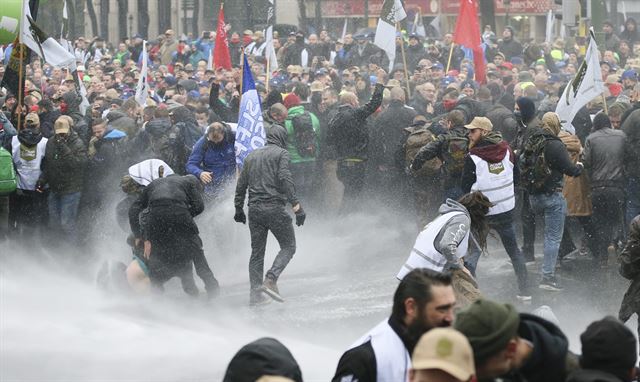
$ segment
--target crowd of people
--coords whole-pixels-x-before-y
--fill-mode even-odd
[[[640,37],[635,20],[628,18],[621,33],[605,20],[600,70],[606,85],[604,94],[579,110],[573,121],[562,121],[554,111],[564,88],[580,68],[588,40],[575,38],[547,43],[519,43],[514,28],[506,27],[499,39],[488,25],[482,35],[487,72],[478,76],[466,50],[454,44],[451,33],[437,39],[399,32],[396,39],[398,53],[392,64],[367,32],[334,39],[326,29],[317,34],[299,31],[273,38],[278,63],[268,62],[264,33],[229,30],[230,70],[210,68],[207,62],[215,43],[215,32],[178,38],[171,29],[148,44],[150,93],[143,108],[134,98],[139,77],[143,38],[137,35],[114,46],[99,38],[74,40],[77,74],[87,88],[86,104],[69,69],[53,67],[34,58],[26,67],[24,99],[3,89],[0,117],[0,144],[9,155],[0,155],[0,170],[10,162],[16,173],[17,190],[0,195],[0,236],[28,246],[42,240],[84,249],[97,234],[97,224],[117,194],[119,223],[128,234],[135,260],[119,269],[121,281],[134,291],[161,287],[168,279],[179,276],[186,294],[199,294],[193,278],[193,266],[211,298],[220,290],[207,261],[195,217],[214,204],[230,203],[224,192],[234,190],[235,221],[244,224],[246,194],[252,253],[249,264],[251,306],[283,300],[276,283],[297,249],[293,221],[285,206],[290,203],[298,227],[305,223],[306,212],[332,220],[370,208],[367,198],[414,219],[420,232],[407,262],[401,269],[391,317],[362,338],[340,360],[334,381],[413,380],[468,380],[513,375],[514,380],[545,381],[585,381],[607,372],[606,380],[630,381],[637,354],[632,333],[612,317],[593,323],[582,336],[583,357],[570,369],[566,339],[556,325],[538,317],[516,313],[513,307],[480,299],[475,275],[491,229],[497,232],[514,268],[520,300],[530,301],[532,281],[525,263],[535,261],[536,230],[544,235],[540,290],[559,292],[564,289],[555,269],[571,266],[571,258],[590,257],[594,273],[619,260],[623,277],[633,280],[619,315],[625,321],[640,310],[640,237],[640,59],[636,55]],[[242,167],[237,166],[234,146],[241,94],[241,56],[246,55],[261,102],[267,145],[249,154]],[[268,231],[272,231],[281,248],[269,272],[263,272]],[[453,319],[455,300],[470,307]],[[7,47],[0,75],[4,74],[12,46]],[[456,329],[434,329],[453,324]]]

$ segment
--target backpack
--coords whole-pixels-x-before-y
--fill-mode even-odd
[[[468,153],[469,149],[469,139],[465,136],[457,136],[453,135],[449,137],[447,146],[446,165],[447,172],[450,174],[459,174],[463,172],[465,158]]]
[[[520,171],[522,184],[528,192],[538,192],[543,189],[546,182],[551,174],[551,170],[546,161],[544,155],[544,149],[549,138],[542,134],[533,134],[525,143],[523,152],[519,159],[518,163]]]
[[[435,140],[434,136],[428,129],[424,128],[413,129],[409,128],[405,130],[410,132],[405,144],[405,162],[406,166],[410,166],[418,152],[422,147]],[[439,173],[442,163],[440,159],[437,157],[426,162],[420,170],[415,173],[416,177],[429,176],[433,176]]]
[[[313,121],[311,115],[308,111],[304,111],[304,112],[295,116],[290,119],[293,127],[294,139],[295,146],[298,152],[301,157],[316,157],[316,134],[313,128]]]
[[[16,174],[11,153],[4,148],[0,147],[0,195],[4,196],[9,194],[15,191],[17,187],[17,183]]]

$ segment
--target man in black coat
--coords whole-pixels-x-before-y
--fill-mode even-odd
[[[337,176],[344,186],[344,193],[341,210],[346,212],[354,208],[363,187],[369,143],[369,137],[367,129],[367,118],[376,111],[381,104],[384,88],[382,84],[378,83],[368,103],[360,107],[357,95],[347,92],[341,95],[339,108],[337,113],[329,123],[329,129],[327,139],[327,144],[335,149],[336,155],[338,161]]]
[[[276,282],[295,253],[296,247],[295,235],[291,217],[285,209],[286,202],[290,203],[295,214],[297,227],[303,225],[307,216],[298,200],[290,169],[290,158],[287,149],[287,130],[274,122],[267,131],[267,145],[252,152],[246,158],[237,183],[234,203],[236,212],[234,218],[236,222],[246,224],[247,219],[243,209],[247,190],[249,194],[249,223],[252,252],[249,264],[250,286],[250,306],[261,305],[269,301],[263,293],[279,302],[285,302],[280,295]],[[264,277],[264,260],[267,238],[269,231],[276,237],[280,246],[280,250],[272,266]]]
[[[199,292],[192,275],[193,264],[198,276],[203,280],[208,296],[213,297],[219,292],[219,286],[209,266],[203,250],[198,228],[193,218],[204,211],[204,203],[201,193],[199,180],[192,175],[183,176],[171,175],[165,178],[156,179],[147,186],[129,209],[129,221],[137,246],[144,241],[144,256],[147,260],[152,287],[163,290],[163,284],[174,277],[180,277],[184,291],[193,296],[197,296]],[[149,209],[143,224],[140,218],[140,212]]]

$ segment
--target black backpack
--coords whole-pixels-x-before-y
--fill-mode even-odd
[[[308,111],[304,111],[304,112],[295,116],[290,119],[293,127],[294,139],[295,146],[300,156],[305,157],[316,157],[316,134],[313,128],[313,121],[311,115]]]

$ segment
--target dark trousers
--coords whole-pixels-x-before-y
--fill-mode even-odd
[[[535,215],[530,205],[528,192],[522,190],[521,221],[522,225],[523,243],[522,251],[525,259],[534,259],[534,248],[536,229],[536,222]]]
[[[358,208],[358,200],[362,193],[365,178],[366,162],[364,161],[356,161],[343,160],[338,161],[337,176],[344,186],[344,190],[343,199],[341,207],[341,211],[345,213]]]
[[[151,243],[151,258],[149,262],[150,278],[154,285],[161,285],[173,277],[180,277],[185,292],[192,294],[194,287],[197,295],[197,289],[193,280],[192,265],[194,265],[198,276],[202,279],[208,292],[217,290],[218,284],[204,254],[202,243],[195,223],[187,209],[167,207],[156,208],[152,206],[149,213],[147,226],[148,238]]]
[[[250,231],[252,252],[249,263],[249,267],[250,285],[252,290],[260,288],[263,282],[264,268],[264,259],[266,248],[268,232],[272,232],[279,244],[280,250],[266,276],[274,280],[277,280],[293,256],[296,250],[296,246],[295,235],[292,223],[292,218],[285,210],[284,206],[280,205],[275,205],[269,206],[259,205],[249,207],[249,227]]]
[[[599,259],[603,261],[607,258],[607,249],[609,245],[617,242],[621,237],[624,215],[625,193],[622,188],[614,187],[598,187],[592,189],[592,199],[593,209],[592,220],[594,227],[594,236],[592,248],[592,253],[595,259]]]
[[[487,216],[487,222],[490,228],[497,232],[512,263],[518,282],[519,290],[524,293],[527,289],[527,281],[528,275],[523,255],[518,246],[513,221],[512,210],[501,214]],[[480,251],[474,243],[470,248],[470,253],[465,260],[465,265],[474,276],[475,274],[477,263],[480,256]]]
[[[31,243],[35,239],[34,235],[45,225],[48,219],[47,198],[47,194],[34,191],[18,190],[9,196],[9,202],[8,223],[10,235],[23,238]]]
[[[316,161],[310,161],[312,162],[292,163],[290,169],[298,198],[306,202],[305,210],[310,200],[315,200],[315,195],[313,195],[316,176]]]
[[[575,227],[574,231],[578,229],[575,225],[579,225],[584,233],[583,240],[589,248],[593,239],[593,231],[591,221],[591,216],[575,216],[573,217],[567,216],[565,222],[563,234],[558,256],[561,259],[577,249],[576,244],[576,240],[574,240],[572,232],[572,226]]]

